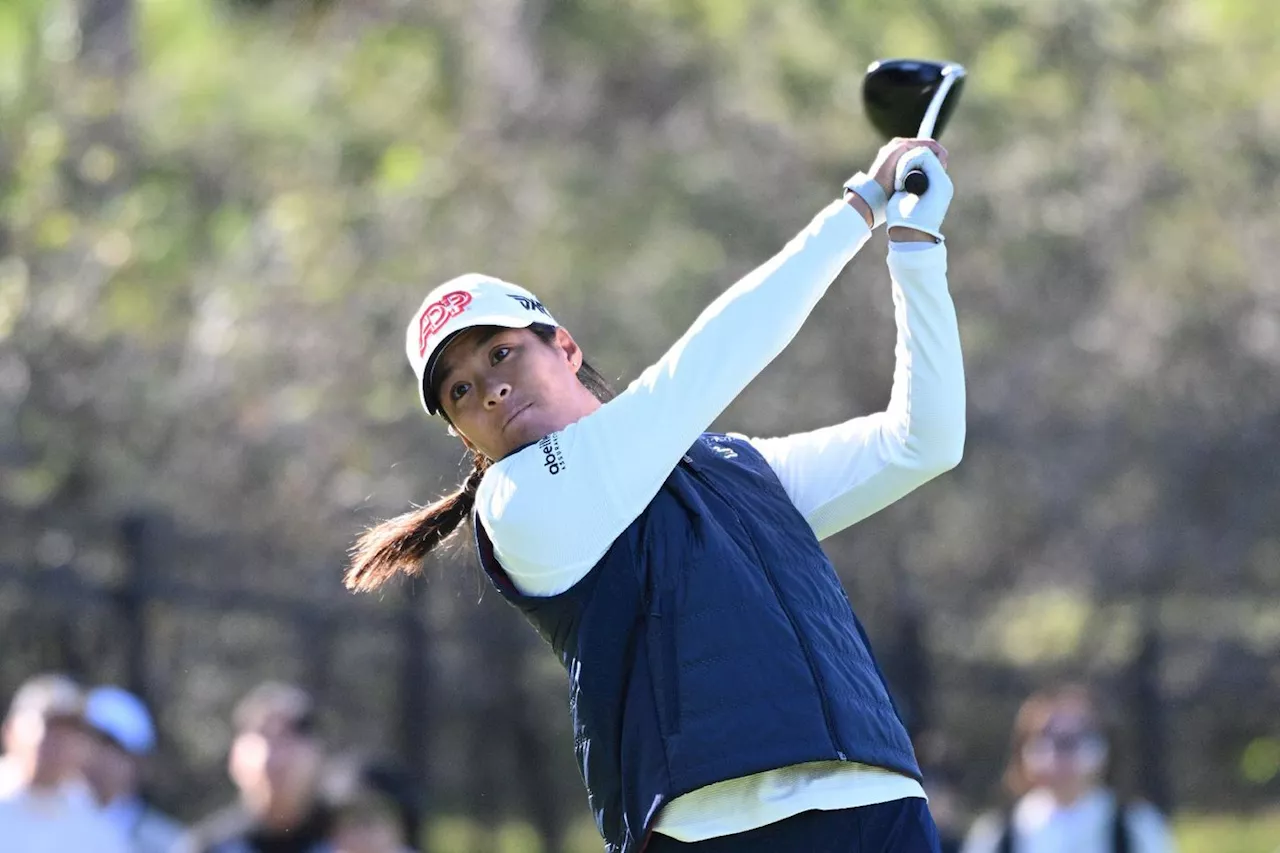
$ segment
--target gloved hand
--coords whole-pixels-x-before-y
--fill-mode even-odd
[[[945,169],[934,153],[929,148],[919,147],[900,157],[896,167],[896,191],[888,202],[885,215],[891,238],[894,226],[910,228],[932,235],[940,241],[945,239],[941,232],[941,227],[954,193],[954,187]],[[916,168],[922,169],[928,177],[929,187],[923,196],[918,197],[901,190],[906,174]]]

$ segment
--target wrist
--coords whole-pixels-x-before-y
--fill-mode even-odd
[[[868,226],[873,230],[885,222],[885,215],[888,199],[879,183],[865,173],[859,172],[844,183],[845,199],[866,217],[869,210]],[[863,203],[858,204],[852,199],[857,199]]]
[[[937,243],[942,242],[937,236],[914,228],[903,226],[892,226],[888,231],[890,241],[900,243]]]
[[[869,228],[874,228],[874,214],[871,208],[863,198],[851,190],[845,189],[845,200],[847,204],[855,209],[865,220]]]

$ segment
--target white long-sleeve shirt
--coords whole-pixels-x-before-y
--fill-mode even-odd
[[[1069,805],[1060,805],[1048,791],[1039,790],[1029,793],[1016,803],[1012,813],[1014,849],[1019,853],[1111,853],[1116,800],[1110,791],[1098,788]],[[1173,853],[1173,842],[1165,820],[1155,808],[1145,803],[1134,803],[1126,808],[1125,823],[1134,853]],[[965,841],[961,853],[996,853],[1005,830],[1003,822],[998,816],[987,816],[976,821]]]
[[[550,596],[564,592],[584,577],[649,503],[690,446],[759,372],[787,346],[833,280],[871,235],[863,218],[844,201],[830,204],[786,247],[715,300],[661,359],[643,372],[623,393],[587,417],[492,465],[479,486],[475,510],[515,588],[527,595]],[[965,386],[955,311],[947,290],[945,245],[906,244],[888,252],[898,337],[893,387],[887,410],[807,433],[778,438],[748,439],[770,463],[791,499],[821,539],[831,535],[890,504],[959,461],[964,441]],[[655,830],[685,842],[747,831],[810,809],[839,809],[925,795],[917,781],[893,772],[850,763],[824,762],[770,771],[709,786],[675,799],[664,808]]]
[[[39,792],[29,789],[14,792],[0,800],[0,850],[27,853],[65,853],[69,851],[84,851],[88,853],[130,853],[130,849],[123,835],[98,811],[89,794],[77,785],[69,785],[55,791]]]

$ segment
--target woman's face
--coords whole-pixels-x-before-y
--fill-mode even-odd
[[[1024,742],[1021,753],[1024,771],[1032,786],[1052,789],[1061,798],[1071,799],[1102,781],[1108,758],[1108,745],[1091,709],[1081,701],[1061,701]]]
[[[300,731],[293,720],[284,715],[271,715],[260,727],[240,732],[233,741],[229,760],[232,779],[250,799],[259,804],[277,800],[292,802],[306,801],[311,797],[323,758],[323,750],[317,738],[308,731]]]
[[[558,327],[554,341],[545,342],[529,329],[478,327],[462,333],[447,346],[437,369],[436,389],[442,409],[456,429],[471,446],[495,461],[576,421],[600,405],[576,377],[583,355],[569,334]]]
[[[92,751],[92,737],[88,734],[80,720],[71,717],[48,716],[36,711],[27,710],[14,715],[4,724],[5,751],[30,773],[32,783],[44,787],[53,786],[80,775]]]

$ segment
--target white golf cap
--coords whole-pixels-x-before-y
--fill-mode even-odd
[[[12,700],[9,711],[10,717],[22,714],[34,714],[47,719],[83,720],[85,709],[85,696],[80,686],[70,677],[60,673],[47,673],[31,677],[19,687]]]
[[[151,717],[144,703],[133,694],[115,686],[102,686],[89,691],[84,718],[91,728],[113,741],[126,751],[135,755],[145,755],[155,747],[155,732]]]
[[[452,338],[466,329],[482,326],[496,326],[510,328],[525,328],[534,324],[558,325],[550,313],[532,293],[519,286],[483,274],[471,273],[455,278],[433,289],[427,296],[409,324],[406,333],[406,353],[417,377],[420,401],[429,414],[437,414],[440,408],[431,391],[432,375],[438,358]]]

